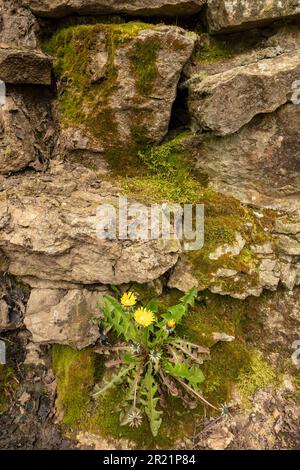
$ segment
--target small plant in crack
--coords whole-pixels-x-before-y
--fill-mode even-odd
[[[197,296],[197,288],[192,288],[176,305],[169,307],[165,313],[158,315],[158,305],[156,300],[152,300],[145,306],[137,304],[137,299],[134,293],[129,292],[123,295],[119,301],[108,295],[104,296],[104,302],[101,307],[102,315],[100,322],[104,329],[118,336],[121,341],[117,346],[104,348],[106,353],[117,354],[115,358],[107,363],[107,367],[114,369],[113,374],[106,383],[96,387],[94,397],[99,397],[114,387],[123,385],[125,396],[120,408],[120,419],[121,425],[128,425],[134,428],[139,427],[143,421],[147,417],[153,437],[157,437],[163,418],[163,407],[166,395],[170,395],[179,399],[186,405],[193,409],[199,401],[219,412],[219,408],[207,401],[201,393],[201,385],[205,380],[201,367],[204,361],[209,359],[209,349],[190,342],[178,336],[176,330],[192,305],[193,307]]]

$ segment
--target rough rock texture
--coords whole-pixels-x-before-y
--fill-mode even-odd
[[[208,76],[204,75],[192,77],[189,82],[190,94],[190,111],[195,125],[201,129],[214,131],[218,135],[225,135],[232,134],[251,121],[254,116],[263,113],[271,113],[291,99],[293,82],[298,79],[300,71],[300,56],[298,51],[263,60],[249,65],[237,67],[226,71]]]
[[[194,34],[188,34],[178,27],[139,25],[130,24],[117,26],[99,25],[92,27],[75,27],[64,31],[50,42],[49,52],[55,54],[63,48],[68,57],[69,63],[61,61],[60,54],[55,58],[55,68],[60,79],[61,107],[61,118],[64,130],[63,137],[66,147],[79,150],[98,152],[106,152],[112,149],[134,146],[146,142],[159,143],[167,133],[173,104],[176,96],[177,85],[184,65],[191,56],[196,38]],[[82,72],[78,76],[78,67]]]
[[[17,84],[51,85],[51,59],[41,52],[28,50],[11,48],[4,46],[0,47],[0,79],[6,83]]]
[[[239,269],[230,269],[226,267],[240,254],[245,246],[245,241],[238,232],[236,236],[236,243],[221,246],[208,257],[216,263],[212,265],[209,279],[204,282],[202,277],[206,269],[205,264],[202,272],[195,269],[193,263],[188,255],[182,255],[175,267],[169,279],[169,287],[176,288],[182,291],[186,292],[196,285],[200,291],[208,288],[211,292],[222,295],[227,295],[239,299],[244,299],[250,296],[260,296],[264,289],[275,291],[280,282],[286,287],[291,290],[300,283],[300,262],[299,255],[300,241],[299,232],[294,232],[299,229],[299,222],[288,223],[279,221],[274,230],[273,237],[274,245],[268,242],[262,245],[253,245],[246,248],[251,250],[253,261],[252,267],[246,273],[243,266]],[[225,267],[220,267],[219,262],[223,260]]]
[[[9,317],[9,307],[7,303],[4,298],[4,293],[2,289],[0,289],[0,330],[4,330],[5,329],[9,326],[10,322]]]
[[[111,14],[111,13],[143,16],[160,15],[172,15],[176,16],[183,15],[190,15],[200,11],[206,0],[128,0],[130,1],[118,0],[32,0],[25,0],[24,4],[29,6],[32,12],[39,16],[50,17],[62,17],[73,13],[86,14]]]
[[[260,24],[280,19],[296,17],[300,14],[300,4],[298,0],[254,0],[208,0],[207,19],[210,31],[214,33],[226,32],[235,29],[245,29],[254,27]]]
[[[105,184],[101,195],[101,185],[93,188],[90,183],[96,182],[92,172],[87,173],[87,182],[82,177],[82,168],[70,178],[70,174],[46,176],[45,180],[36,178],[28,179],[18,186],[0,194],[0,224],[1,228],[0,245],[6,257],[10,260],[9,271],[19,276],[29,276],[48,281],[65,281],[86,284],[119,284],[134,281],[142,283],[157,279],[176,263],[180,250],[180,243],[175,240],[133,241],[105,240],[99,239],[96,232],[97,219],[96,212],[99,205],[105,203],[117,204],[118,200],[112,192],[104,198]],[[77,186],[76,180],[81,181]],[[119,189],[115,188],[115,194]]]
[[[38,48],[38,42],[37,35],[39,31],[38,22],[32,13],[27,9],[20,6],[20,0],[0,0],[0,43],[16,47],[24,47],[33,49]]]
[[[100,335],[98,326],[92,320],[99,318],[100,314],[98,306],[101,300],[101,295],[97,292],[90,292],[84,289],[67,291],[56,289],[33,289],[28,301],[25,320],[26,327],[31,332],[34,343],[47,344],[55,343],[60,344],[65,344],[75,348],[82,349],[95,343]]]
[[[194,143],[190,142],[189,149],[195,160],[195,166],[199,172],[208,175],[210,181],[216,189],[233,195],[245,203],[284,209],[285,210],[295,210],[300,208],[300,202],[298,196],[300,189],[300,160],[299,133],[300,107],[292,104],[286,104],[274,113],[263,116],[257,116],[252,122],[241,129],[238,133],[218,139],[208,136],[201,140],[195,139]]]
[[[55,133],[54,124],[52,118],[50,99],[52,95],[46,90],[40,90],[38,94],[34,88],[27,88],[25,92],[21,92],[20,89],[7,89],[6,104],[0,107],[0,174],[7,174],[19,171],[29,167],[39,170],[45,169],[54,147]]]
[[[114,416],[106,416],[102,401],[90,401],[72,430],[78,441],[74,444],[62,438],[52,421],[69,417],[66,408],[78,391],[88,398],[100,375],[107,342],[113,339],[92,321],[101,315],[98,305],[103,295],[118,286],[121,292],[132,290],[143,303],[157,296],[162,310],[182,294],[168,288],[185,292],[196,285],[200,293],[190,316],[185,317],[183,328],[193,342],[211,346],[211,360],[201,365],[205,376],[202,393],[217,406],[228,401],[232,417],[211,417],[208,410],[195,437],[193,418],[198,419],[198,414],[182,416],[177,442],[171,442],[178,449],[293,449],[299,447],[299,368],[297,347],[300,333],[300,229],[299,130],[300,108],[294,82],[300,79],[300,55],[299,1],[251,0],[146,0],[142,1],[82,0],[0,0],[0,79],[6,82],[6,103],[1,94],[0,125],[0,337],[7,345],[8,368],[0,368],[0,448],[132,448],[136,437],[128,428],[121,440],[119,419],[114,429]],[[130,202],[205,203],[205,241],[202,249],[186,253],[178,240],[100,239],[97,235],[97,208],[104,203],[117,207],[120,194],[127,194]],[[147,435],[140,440],[142,448],[150,443]],[[89,378],[82,384],[81,366]],[[101,437],[109,430],[115,439]],[[161,446],[160,436],[154,442],[154,448]],[[93,422],[86,422],[86,410]],[[108,223],[114,227],[113,215]]]
[[[29,289],[27,285],[23,284],[9,274],[0,274],[0,331],[14,330],[22,326],[27,303],[29,295]]]

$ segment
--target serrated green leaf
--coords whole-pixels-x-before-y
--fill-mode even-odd
[[[157,313],[158,311],[158,304],[156,299],[151,299],[147,305],[146,308],[147,309],[153,312],[153,313]]]
[[[187,294],[180,299],[180,303],[177,305],[168,308],[167,313],[163,315],[162,316],[162,317],[165,321],[174,320],[177,325],[181,323],[183,318],[186,314],[188,311],[188,307],[190,306],[194,306],[195,300],[197,298],[198,292],[196,288],[192,288]]]
[[[124,367],[120,369],[117,373],[113,375],[109,382],[104,385],[101,390],[98,391],[93,395],[95,398],[100,396],[101,395],[102,395],[112,388],[123,383],[127,376],[135,366],[134,364],[129,365],[131,366]]]
[[[155,395],[157,395],[158,389],[156,381],[152,373],[152,365],[150,364],[145,375],[142,385],[143,386],[141,394],[142,395],[141,402],[143,404],[145,412],[149,420],[150,428],[153,436],[156,437],[158,434],[160,427],[162,423],[162,417],[161,419],[162,412],[157,410],[157,405],[160,399]]]
[[[133,341],[136,336],[136,332],[132,316],[129,312],[125,311],[116,299],[106,294],[103,298],[104,303],[102,307],[103,317],[103,322],[106,328],[112,329],[116,332],[118,336],[123,336],[126,341]]]
[[[187,309],[188,306],[194,306],[196,300],[198,295],[198,291],[196,287],[194,287],[188,291],[187,294],[180,299],[180,303],[184,305]]]
[[[205,380],[203,373],[198,367],[194,366],[190,367],[185,363],[175,364],[171,364],[170,362],[166,364],[164,368],[166,373],[176,378],[180,379],[185,380],[196,390],[200,384]]]

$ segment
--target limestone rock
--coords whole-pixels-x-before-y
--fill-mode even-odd
[[[280,281],[290,290],[300,284],[299,244],[296,239],[287,235],[278,235],[275,230],[273,234],[273,242],[277,241],[279,250],[274,251],[274,247],[268,242],[263,245],[248,246],[244,239],[239,251],[229,250],[221,246],[213,253],[213,258],[209,255],[210,262],[208,270],[206,265],[195,267],[188,255],[182,254],[170,276],[168,286],[186,292],[194,286],[200,291],[208,289],[215,294],[226,295],[243,300],[250,296],[259,297],[264,289],[275,291],[278,287]],[[252,259],[246,271],[242,266],[240,270],[229,269],[225,266],[232,264],[243,248],[251,252]],[[224,267],[219,266],[219,259],[223,259]],[[220,254],[217,258],[215,253]]]
[[[0,294],[0,330],[4,330],[8,327],[10,323],[9,318],[9,308],[5,300],[3,299],[1,299],[1,291]]]
[[[32,334],[34,343],[49,344],[53,343],[69,345],[78,349],[82,349],[95,343],[100,335],[98,326],[92,320],[100,317],[100,312],[98,307],[101,297],[98,292],[91,292],[84,289],[67,291],[63,290],[45,289],[33,289],[30,296],[27,306],[25,318],[25,323],[26,327]]]
[[[130,450],[134,449],[134,443],[133,443],[126,439],[104,438],[98,435],[87,432],[79,432],[76,437],[76,439],[78,442],[77,447],[81,450],[94,450],[98,451],[105,450],[105,451],[110,450]]]
[[[207,439],[207,447],[212,450],[223,450],[227,449],[229,445],[230,445],[234,438],[234,436],[228,429],[224,427],[224,428],[216,430],[215,432],[211,432],[208,438]]]
[[[271,113],[289,101],[292,95],[292,84],[298,79],[300,72],[300,53],[296,51],[247,65],[235,67],[220,73],[210,75],[202,74],[192,77],[188,82],[190,92],[189,107],[194,124],[198,129],[210,130],[221,136],[235,133],[257,115],[263,113]]]
[[[240,233],[236,233],[235,242],[234,244],[230,245],[231,244],[226,244],[217,248],[216,250],[208,255],[211,260],[217,260],[221,257],[225,255],[227,255],[236,256],[240,254],[246,243]],[[228,277],[228,273],[225,273],[225,277]]]
[[[29,167],[39,170],[44,169],[51,156],[54,144],[55,133],[51,115],[51,105],[46,102],[49,98],[45,92],[39,91],[38,95],[34,89],[27,89],[27,93],[12,92],[7,96],[5,105],[0,106],[0,174],[7,174],[19,171]]]
[[[24,3],[29,6],[32,12],[39,16],[50,17],[61,17],[76,13],[83,14],[125,14],[133,16],[170,15],[178,16],[195,14],[200,10],[207,0],[25,0]]]
[[[258,25],[281,19],[296,17],[300,14],[300,4],[298,0],[249,0],[208,0],[208,4],[207,17],[209,28],[212,33],[218,33],[230,31],[234,29],[245,29],[254,27]]]
[[[279,247],[282,251],[288,255],[296,256],[300,256],[300,244],[299,240],[293,238],[285,235],[278,235],[278,243]]]
[[[199,172],[207,175],[215,189],[232,195],[245,203],[282,209],[288,211],[300,208],[299,194],[300,186],[300,149],[299,145],[300,133],[298,123],[300,119],[300,107],[292,104],[286,104],[274,113],[257,117],[249,124],[243,127],[238,133],[220,138],[207,135],[201,143],[195,138],[194,144],[190,141],[186,151],[193,155],[194,165]]]
[[[63,141],[67,148],[95,152],[104,152],[109,153],[110,158],[120,159],[134,146],[161,142],[168,130],[173,103],[176,97],[177,87],[183,67],[191,56],[196,39],[196,35],[186,33],[183,29],[171,26],[153,26],[130,23],[121,25],[102,25],[75,27],[55,36],[50,42],[49,51],[54,57],[54,65],[59,81],[61,100],[61,119],[63,126]],[[82,55],[78,67],[86,64],[79,77],[75,69],[72,63],[78,59],[78,46]],[[67,66],[67,61],[61,61],[64,54],[69,54],[74,53],[73,61]],[[78,103],[76,109],[72,112],[74,102]],[[113,49],[110,42],[114,44]]]
[[[39,27],[37,21],[32,13],[26,8],[21,7],[19,0],[0,0],[0,43],[9,45],[15,47],[23,47],[35,49],[38,48],[38,42],[37,35],[39,31]]]
[[[50,58],[41,52],[22,49],[10,48],[6,46],[2,46],[0,49],[0,79],[6,83],[17,84],[51,85],[51,70],[52,64]]]
[[[85,284],[121,284],[133,281],[144,283],[157,279],[176,264],[181,248],[178,240],[105,240],[97,237],[96,227],[99,220],[96,214],[98,207],[102,204],[112,204],[117,207],[118,199],[116,195],[101,196],[104,192],[105,185],[94,188],[92,184],[95,178],[93,172],[86,171],[86,178],[80,167],[76,173],[49,174],[44,178],[16,178],[14,187],[0,194],[0,226],[3,219],[2,229],[0,231],[0,246],[9,261],[9,271],[25,278],[31,277],[51,282],[67,282]]]

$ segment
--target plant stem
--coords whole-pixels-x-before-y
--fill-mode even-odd
[[[204,403],[215,410],[219,411],[219,409],[212,404],[199,394],[191,387],[177,377],[174,377],[182,386],[192,394],[195,396]]]
[[[137,391],[140,378],[141,378],[141,374],[143,369],[144,364],[145,363],[141,362],[138,368],[134,383],[133,387],[134,391],[133,409],[136,410],[137,395]]]

